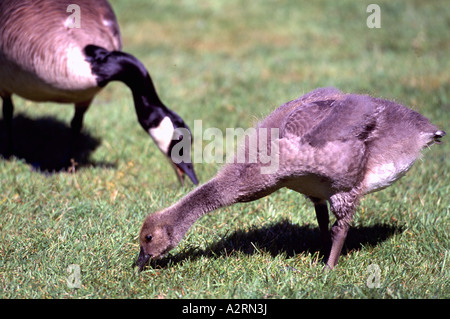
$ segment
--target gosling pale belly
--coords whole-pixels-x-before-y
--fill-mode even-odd
[[[312,197],[323,199],[329,199],[334,193],[331,184],[330,180],[322,176],[310,174],[305,176],[297,177],[286,182],[286,187],[295,191],[303,194],[307,196]]]
[[[404,175],[411,167],[415,161],[409,161],[411,162],[406,162],[399,165],[395,165],[395,163],[388,163],[369,168],[367,172],[363,182],[365,193],[369,193],[378,191],[385,188],[389,186]]]

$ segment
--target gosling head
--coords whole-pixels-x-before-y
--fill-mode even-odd
[[[167,222],[165,218],[161,218],[161,212],[156,212],[158,213],[151,214],[146,218],[141,229],[139,237],[140,247],[140,253],[136,263],[141,271],[151,258],[155,260],[160,259],[165,256],[168,252],[176,246],[176,243],[173,237],[172,227]]]
[[[435,132],[433,136],[433,142],[437,144],[441,144],[442,143],[440,139],[446,135],[446,132],[441,130],[439,130]]]

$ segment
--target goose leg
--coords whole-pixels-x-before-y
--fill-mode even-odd
[[[6,133],[6,141],[7,145],[6,148],[5,157],[7,158],[11,156],[13,152],[13,146],[12,127],[12,123],[14,107],[12,101],[10,94],[5,96],[2,96],[3,102],[3,118],[5,123]]]
[[[73,118],[71,122],[71,126],[72,132],[74,138],[77,139],[81,131],[83,122],[84,115],[90,105],[92,100],[87,101],[78,103],[75,104],[75,113]]]
[[[90,105],[92,100],[87,101],[78,103],[75,104],[75,111],[74,116],[71,121],[71,137],[69,153],[64,160],[70,169],[74,170],[75,161],[76,149],[78,145],[79,138],[83,124],[84,115]]]

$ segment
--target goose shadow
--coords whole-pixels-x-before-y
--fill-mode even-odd
[[[304,253],[318,254],[322,262],[326,263],[327,252],[322,249],[322,244],[320,231],[317,227],[310,225],[298,225],[292,224],[289,220],[285,219],[276,223],[259,228],[254,227],[248,230],[237,230],[230,234],[226,234],[222,239],[217,242],[213,243],[204,249],[194,248],[189,248],[175,255],[166,257],[160,260],[152,261],[148,266],[155,268],[165,268],[184,261],[188,259],[193,260],[205,256],[209,258],[216,258],[233,256],[238,253],[243,253],[247,255],[252,255],[262,251],[268,253],[274,257],[283,253],[287,258]],[[359,250],[363,247],[368,246],[375,246],[395,235],[403,232],[404,227],[397,225],[377,224],[370,226],[363,226],[350,229],[342,251],[342,255],[347,255],[352,251]]]
[[[44,117],[32,119],[21,113],[14,117],[12,125],[13,143],[12,155],[7,153],[7,146],[6,125],[3,119],[0,120],[0,156],[6,159],[11,155],[23,160],[33,168],[31,169],[44,173],[51,173],[65,171],[68,169],[68,160],[71,147],[71,128],[67,124],[52,117]],[[89,166],[109,168],[115,168],[115,163],[97,162],[90,160],[90,156],[100,144],[100,139],[94,137],[85,131],[82,131],[73,150],[73,154],[77,169],[83,167]]]

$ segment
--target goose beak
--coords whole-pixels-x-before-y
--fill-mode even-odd
[[[182,186],[184,185],[184,175],[187,175],[190,179],[194,185],[198,185],[198,180],[195,173],[192,163],[187,163],[181,162],[177,164],[174,163],[174,168],[178,178]]]
[[[137,260],[136,261],[135,265],[139,268],[139,271],[142,271],[144,267],[149,261],[152,256],[149,254],[145,254],[145,253],[142,247],[141,246],[140,253]]]

